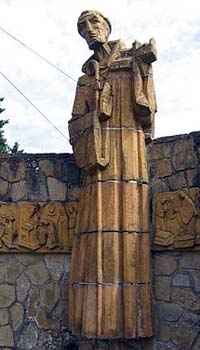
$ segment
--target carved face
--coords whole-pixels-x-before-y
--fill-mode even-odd
[[[88,14],[79,19],[78,25],[78,29],[81,36],[86,40],[88,45],[90,49],[95,49],[102,44],[106,43],[108,39],[108,37],[110,33],[110,29],[108,24],[106,20],[100,15],[92,13],[88,13]]]

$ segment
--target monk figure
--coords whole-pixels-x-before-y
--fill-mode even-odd
[[[72,116],[69,125],[70,138],[76,163],[83,170],[84,178],[81,190],[76,229],[76,235],[73,247],[70,277],[69,300],[69,325],[73,334],[92,339],[133,339],[152,336],[150,247],[148,204],[148,181],[145,142],[149,142],[153,134],[154,115],[156,107],[151,63],[156,60],[155,42],[152,38],[148,44],[134,43],[131,49],[127,49],[121,40],[107,41],[112,28],[109,20],[97,11],[84,11],[78,19],[78,31],[94,53],[85,63],[82,68],[83,74],[78,81]]]

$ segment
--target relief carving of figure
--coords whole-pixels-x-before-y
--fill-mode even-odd
[[[61,241],[62,242],[64,237],[62,237],[63,232],[64,232],[66,236],[68,231],[67,226],[67,218],[65,209],[62,203],[49,202],[48,204],[44,205],[43,209],[42,210],[39,231],[39,236],[41,245],[45,245],[48,248],[53,249],[57,247],[62,247]]]
[[[1,249],[4,245],[8,248],[17,248],[16,241],[17,237],[16,226],[16,212],[15,208],[4,203],[5,204],[0,204],[0,247]]]
[[[18,226],[19,227],[18,242],[19,246],[25,247],[29,249],[34,250],[38,249],[40,245],[38,241],[38,237],[37,232],[38,227],[40,218],[40,209],[41,209],[39,204],[25,202],[23,203],[19,203],[18,220],[19,221]]]
[[[66,210],[68,217],[68,246],[69,250],[71,250],[73,245],[75,231],[77,215],[77,210],[75,206],[75,203],[73,203],[73,205],[68,204],[67,206],[66,204]]]
[[[75,99],[71,119],[69,123],[70,140],[73,147],[74,155],[77,165],[84,171],[84,178],[81,190],[77,219],[75,239],[73,245],[70,279],[69,298],[69,326],[74,334],[94,339],[129,339],[152,336],[151,291],[150,246],[148,208],[148,180],[145,142],[150,142],[153,132],[156,107],[151,63],[157,59],[154,39],[147,44],[133,43],[132,49],[127,49],[121,40],[107,41],[111,30],[111,22],[98,11],[84,11],[78,19],[78,31],[94,53],[82,66],[83,75],[78,80]]]
[[[173,193],[165,193],[159,194],[155,197],[154,204],[154,227],[155,231],[154,244],[160,246],[167,247],[180,248],[193,247],[195,243],[196,225],[196,217],[198,213],[194,201],[189,194],[184,190],[180,190]]]

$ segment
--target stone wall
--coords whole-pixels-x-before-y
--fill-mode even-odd
[[[169,250],[165,249],[163,250],[152,250],[153,266],[153,278],[155,305],[155,338],[152,346],[152,350],[200,350],[200,251],[194,251],[191,249],[181,249]],[[175,191],[183,188],[187,189],[195,187],[200,187],[200,132],[196,132],[188,135],[182,135],[157,139],[148,147],[149,169],[151,188],[151,197],[158,192],[166,192]],[[152,242],[153,240],[153,231],[152,233]]]
[[[95,346],[91,342],[87,342],[83,339],[73,339],[67,329],[68,299],[67,295],[70,261],[70,254],[12,253],[0,253],[0,349],[38,350],[51,349],[61,350],[68,349],[92,350]],[[120,342],[119,349],[154,350],[200,350],[200,253],[191,249],[157,250],[152,245],[155,322],[155,337],[141,342]],[[80,183],[80,173],[75,164],[72,156],[67,154],[22,154],[17,156],[1,155],[0,160],[0,200],[11,203],[20,201],[45,202],[50,200],[54,201],[69,202],[78,200]],[[151,199],[157,192],[164,192],[175,191],[181,188],[200,187],[200,132],[189,134],[163,138],[155,140],[148,148],[148,157],[151,188]],[[100,348],[109,349],[108,343],[102,342]]]
[[[70,254],[44,254],[24,253],[0,253],[0,349],[15,349],[24,350],[33,349],[37,350],[52,349],[65,349],[70,342],[70,336],[67,330],[67,289],[69,276]],[[65,154],[24,154],[13,156],[1,154],[0,159],[0,201],[11,203],[21,201],[37,202],[56,201],[66,202],[77,201],[80,182],[80,174],[71,155]]]
[[[20,154],[16,156],[1,154],[0,159],[0,200],[7,202],[30,201],[36,201],[43,202],[51,200],[54,201],[69,201],[77,200],[80,181],[80,173],[74,162],[72,155],[68,154]]]
[[[0,254],[0,341],[1,349],[18,349],[22,350],[35,349],[64,349],[64,344],[67,344],[69,336],[66,329],[67,319],[67,287],[69,271],[70,257],[62,254],[46,255],[40,254],[36,255],[30,254]]]

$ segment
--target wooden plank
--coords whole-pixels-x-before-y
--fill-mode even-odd
[[[111,233],[105,233],[103,236],[103,282],[113,283],[122,281],[123,276],[122,273],[122,242],[123,238],[121,233],[113,232],[109,232]]]
[[[133,338],[137,337],[138,328],[137,323],[138,325],[138,313],[137,292],[137,286],[129,285],[125,285],[127,286],[123,286],[123,295],[124,315],[124,337],[127,338]]]
[[[140,286],[139,293],[140,291],[140,296],[141,316],[141,332],[140,336],[142,336],[149,337],[153,335],[152,322],[152,304],[151,299],[152,301],[151,291],[151,287],[149,286]]]
[[[113,285],[111,286],[103,286],[103,316],[102,335],[106,338],[119,338],[122,336],[123,332],[122,306],[122,287],[118,285]]]
[[[85,336],[89,338],[96,338],[97,336],[97,290],[97,286],[89,285],[88,286],[84,286],[84,293],[82,301],[79,302],[83,303],[83,314],[81,319],[80,317],[80,321],[82,325],[82,336]]]
[[[139,254],[138,247],[138,234],[136,233],[130,233],[124,232],[123,235],[123,243],[122,247],[123,251],[123,280],[125,283],[129,282],[133,283],[137,281],[138,269],[138,252]]]

